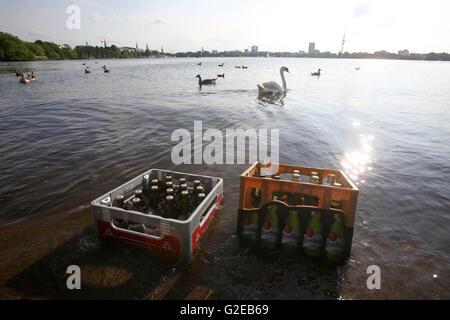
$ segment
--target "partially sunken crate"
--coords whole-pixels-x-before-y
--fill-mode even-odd
[[[223,192],[223,180],[219,178],[157,169],[151,169],[113,190],[92,201],[92,211],[95,223],[100,237],[108,236],[129,241],[146,246],[158,257],[165,260],[174,260],[182,257],[191,258],[200,240],[204,233],[221,201]],[[167,175],[171,175],[174,181],[184,177],[189,181],[199,180],[209,191],[205,198],[195,209],[188,219],[183,221],[170,218],[163,218],[162,216],[145,214],[137,211],[127,210],[113,206],[111,201],[119,195],[130,194],[141,188],[145,175],[149,175],[150,182],[153,179],[163,180]],[[116,218],[131,223],[144,225],[149,233],[143,233],[118,227],[113,222]]]
[[[330,220],[336,214],[344,214],[343,223],[345,230],[344,260],[348,259],[350,254],[359,190],[343,171],[308,167],[279,164],[277,172],[272,175],[290,174],[298,170],[303,179],[299,182],[268,177],[260,177],[261,170],[267,169],[258,161],[240,175],[240,195],[238,213],[238,221],[237,232],[241,239],[244,231],[245,217],[253,213],[258,225],[255,246],[260,247],[261,230],[263,222],[261,218],[269,206],[277,205],[280,223],[285,223],[287,211],[291,209],[298,210],[302,223],[302,228],[301,232],[305,232],[305,226],[311,211],[321,212],[325,230],[330,229]],[[282,193],[289,193],[306,195],[317,199],[316,205],[289,205],[285,202],[272,199],[275,192]],[[336,182],[341,183],[340,187],[323,184],[317,184],[309,183],[309,177],[313,171],[317,173],[320,181],[326,180],[329,174],[333,174]],[[259,190],[260,204],[256,206],[252,201],[255,189]],[[339,200],[342,206],[337,209],[331,207],[332,200]],[[279,230],[277,249],[279,247],[282,230]],[[301,250],[302,241],[300,238],[299,253]]]

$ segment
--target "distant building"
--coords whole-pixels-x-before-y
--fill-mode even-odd
[[[314,54],[315,52],[315,42],[310,42],[309,45],[308,50],[308,54]]]
[[[299,53],[301,55],[305,54],[306,52],[302,50],[300,50]]]
[[[409,56],[410,54],[408,50],[406,49],[404,50],[400,50],[398,51],[398,55],[405,56]]]
[[[249,49],[244,49],[244,52],[247,53],[248,53]]]
[[[130,52],[135,52],[136,50],[136,48],[130,47],[121,47],[119,48],[121,51]]]
[[[211,53],[214,54],[218,54],[218,50],[212,50]]]
[[[254,53],[258,53],[258,46],[254,45],[252,46],[251,47],[251,52]]]

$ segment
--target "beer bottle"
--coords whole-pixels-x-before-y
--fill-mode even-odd
[[[261,203],[261,193],[259,189],[255,188],[253,192],[252,202],[252,206],[255,208],[259,208]]]
[[[148,174],[147,174],[143,176],[142,187],[142,188],[144,195],[148,194],[150,190],[151,185],[150,178]]]
[[[328,174],[327,183],[328,185],[333,186],[335,182],[335,175],[333,174]]]
[[[180,187],[182,184],[186,184],[186,178],[180,178],[179,181]]]
[[[132,210],[140,212],[143,212],[143,208],[142,203],[140,198],[136,197],[134,197],[132,201]]]
[[[204,189],[203,186],[199,185],[201,186],[197,186],[195,190],[195,194],[197,195],[201,193],[204,193]]]
[[[243,213],[241,233],[242,239],[245,244],[254,246],[257,242],[258,224],[258,211],[252,211],[248,212]]]
[[[326,240],[326,248],[325,246],[326,259],[330,261],[338,262],[342,261],[344,253],[344,249],[345,239],[344,241],[345,234],[345,230],[343,220],[343,214],[334,214],[334,221],[331,227],[330,231]]]
[[[158,179],[152,179],[151,184],[152,186],[155,185],[159,187],[160,185],[160,183]]]
[[[135,198],[140,198],[138,199],[143,200],[143,193],[141,189],[137,189],[136,191],[135,189]]]
[[[167,175],[165,178],[165,181],[167,182],[171,181],[169,182],[172,182],[172,176],[171,175]]]
[[[174,196],[174,190],[171,188],[167,188],[166,191],[166,196],[170,195],[173,196]]]
[[[113,206],[120,208],[124,208],[124,196],[122,195],[117,195],[113,203]]]
[[[296,182],[300,182],[300,175],[298,173],[294,173],[292,176],[292,181]]]
[[[342,187],[342,184],[340,183],[335,182],[333,185],[333,186],[338,187]]]
[[[186,183],[184,183],[180,185],[180,190],[183,191],[188,191],[188,187]]]
[[[318,211],[311,211],[311,216],[307,225],[307,229],[304,235],[303,242],[303,250],[306,255],[314,257],[321,257],[321,250],[323,239],[323,228],[321,218],[321,213]]]
[[[180,196],[180,201],[179,214],[178,219],[183,221],[188,219],[189,218],[190,204],[189,206],[188,191],[186,190],[182,190]]]
[[[166,181],[166,185],[165,183],[166,187],[166,189],[171,188],[173,189],[173,185],[172,181]]]
[[[202,203],[205,198],[205,194],[203,193],[198,193],[195,199],[195,206],[194,210]]]
[[[173,200],[174,200],[172,195],[167,195],[165,199],[165,202],[162,215],[163,218],[172,218],[173,213],[174,215],[174,211]]]
[[[261,247],[268,249],[275,249],[277,244],[278,235],[279,229],[279,220],[277,212],[277,206],[273,205],[274,206],[268,206],[266,211],[263,217],[263,225],[261,229]]]
[[[194,191],[198,186],[202,185],[201,184],[200,180],[194,180]]]
[[[313,176],[310,176],[310,183],[316,184],[320,184],[320,181],[319,176],[315,175],[311,175]]]
[[[300,222],[300,214],[298,210],[289,210],[284,227],[282,232],[281,245],[283,251],[287,252],[292,253],[296,252],[300,238],[301,227]]]
[[[153,185],[150,190],[150,194],[149,205],[148,203],[149,208],[153,210],[153,214],[157,214],[158,215],[160,214],[159,193],[159,189],[157,185]]]

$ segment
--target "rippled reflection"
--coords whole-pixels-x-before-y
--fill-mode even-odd
[[[344,158],[341,163],[344,171],[354,181],[356,185],[362,184],[366,182],[364,178],[368,171],[372,171],[372,159],[373,157],[372,152],[373,150],[372,143],[375,139],[373,135],[360,134],[359,139],[360,147],[356,150],[349,151],[344,154]],[[360,127],[361,123],[358,121],[353,121],[353,127]]]

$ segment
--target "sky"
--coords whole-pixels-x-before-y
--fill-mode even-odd
[[[0,0],[0,31],[11,33],[26,41],[41,40],[73,45],[86,44],[103,46],[100,41],[106,39],[108,45],[127,46],[145,48],[147,42],[150,48],[159,50],[162,46],[165,52],[208,50],[245,50],[256,44],[260,51],[308,51],[308,42],[314,42],[320,51],[339,52],[344,32],[346,41],[344,51],[355,52],[370,52],[385,50],[392,52],[407,49],[411,52],[425,53],[432,52],[450,52],[450,0],[339,0],[237,0],[154,0],[150,1],[86,0],[25,0],[15,1]],[[66,24],[72,13],[65,12],[71,4],[80,8],[80,29],[69,29]]]

